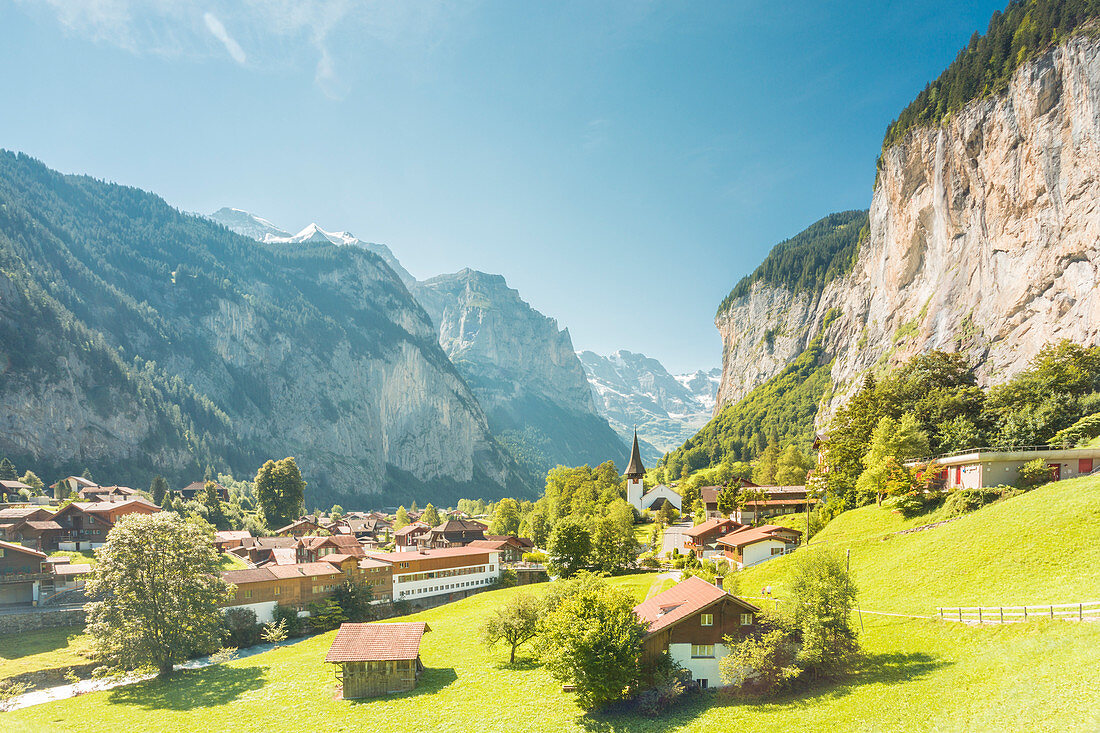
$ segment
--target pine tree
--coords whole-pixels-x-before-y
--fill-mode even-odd
[[[6,480],[13,481],[17,480],[17,471],[13,463],[6,457],[0,459],[0,480]]]

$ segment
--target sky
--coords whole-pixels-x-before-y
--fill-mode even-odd
[[[622,348],[660,359],[674,373],[720,366],[722,345],[712,322],[719,302],[777,244],[830,212],[868,207],[885,126],[988,20],[1001,2],[644,2],[444,2],[308,0],[0,0],[0,147],[28,153],[54,168],[148,189],[184,211],[209,213],[225,205],[246,209],[294,232],[311,223],[388,245],[416,278],[471,268],[502,274],[526,301],[570,330],[575,348],[607,354]]]

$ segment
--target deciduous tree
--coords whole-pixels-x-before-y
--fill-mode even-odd
[[[288,457],[278,461],[269,460],[260,468],[255,481],[255,492],[266,524],[273,529],[283,526],[298,518],[304,512],[304,489],[306,485],[293,457]]]
[[[516,652],[519,647],[537,636],[539,632],[540,615],[543,609],[543,603],[534,594],[520,594],[511,597],[507,602],[493,610],[486,619],[482,628],[482,641],[489,647],[502,643],[510,647],[510,664],[514,664]]]
[[[834,676],[845,672],[859,650],[856,633],[852,625],[851,614],[856,598],[856,591],[840,557],[831,551],[805,549],[796,554],[796,563],[790,583],[790,618],[801,633],[802,646],[797,659],[816,676]]]
[[[582,521],[572,516],[567,516],[556,523],[550,536],[548,547],[549,560],[548,565],[552,573],[561,577],[569,577],[586,566],[592,549],[592,533]]]
[[[131,514],[122,517],[107,536],[105,546],[97,552],[97,562],[87,586],[88,596],[101,599],[87,604],[87,631],[92,637],[94,655],[110,667],[126,669],[151,666],[162,676],[170,675],[175,665],[193,653],[210,652],[219,647],[221,622],[219,605],[229,597],[230,587],[219,577],[218,558],[209,530],[196,523],[184,522],[175,513],[164,512],[149,515]]]

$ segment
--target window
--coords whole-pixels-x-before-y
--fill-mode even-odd
[[[741,616],[741,625],[743,626],[752,625],[753,621],[753,613],[742,613]]]
[[[713,626],[713,614],[701,614],[700,619],[701,626]]]
[[[246,599],[251,599],[252,597],[252,590],[249,589],[244,591],[244,596],[242,596]]]
[[[708,689],[708,679],[704,678],[700,678],[698,681],[698,685],[700,689]]]
[[[779,547],[771,547],[771,555],[774,556],[783,554],[785,548]]]
[[[275,596],[279,596],[281,592],[281,586],[276,585],[274,588],[274,594]]]
[[[691,654],[692,658],[714,658],[714,644],[705,644],[701,645],[693,644],[691,648]]]

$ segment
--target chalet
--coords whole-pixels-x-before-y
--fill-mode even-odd
[[[0,524],[0,535],[8,541],[39,550],[51,549],[56,548],[63,530],[60,524],[51,518],[38,520],[34,519],[23,519],[13,524]]]
[[[246,540],[252,539],[252,535],[250,531],[246,530],[221,530],[215,532],[214,539],[215,546],[221,551],[226,551],[232,548],[242,546]]]
[[[395,531],[394,536],[396,548],[414,548],[418,546],[421,537],[425,536],[432,528],[425,523],[419,522],[414,522]]]
[[[524,554],[534,550],[534,543],[530,539],[511,536],[488,536],[483,540],[474,540],[466,547],[491,549],[500,552],[501,563],[514,563],[521,562]]]
[[[258,538],[250,537],[242,540],[240,545],[230,548],[230,553],[254,565],[275,564],[295,564],[297,560],[297,550],[299,539],[292,537],[262,537]]]
[[[1100,468],[1100,447],[1088,448],[1004,449],[975,449],[937,458],[931,461],[929,468],[937,473],[943,487],[949,489],[962,489],[1014,485],[1018,478],[1019,469],[1026,463],[1040,458],[1053,469],[1055,481],[1091,474]],[[905,464],[911,468],[923,466],[926,461],[910,461]]]
[[[184,501],[195,500],[201,500],[205,493],[205,487],[206,481],[197,481],[173,492],[181,497]],[[230,499],[229,490],[218,482],[214,482],[220,501],[228,503]]]
[[[674,661],[691,673],[693,681],[702,688],[722,686],[718,662],[730,652],[723,639],[727,636],[737,639],[756,630],[757,607],[727,593],[721,588],[698,577],[693,576],[635,606],[633,611],[648,628],[643,641],[642,663],[651,662],[667,651]]]
[[[68,498],[73,495],[78,493],[80,489],[98,486],[93,481],[79,476],[69,476],[62,479],[50,486],[54,493],[54,498],[58,500],[63,500]]]
[[[759,486],[754,488],[764,492],[766,498],[756,501],[745,501],[741,507],[735,510],[731,517],[744,524],[751,524],[767,518],[795,513],[801,513],[816,504],[816,499],[810,497],[804,484],[795,486]]]
[[[482,524],[473,520],[457,519],[449,519],[419,538],[417,543],[423,547],[433,548],[462,547],[475,540],[484,540],[486,527]]]
[[[94,485],[92,486],[81,487],[78,491],[78,501],[99,502],[118,501],[127,501],[133,498],[141,498],[140,492],[134,489],[122,486],[102,486]]]
[[[297,520],[275,531],[276,536],[291,537],[298,537],[315,534],[324,528],[315,516],[309,515]]]
[[[21,490],[26,490],[34,494],[34,489],[30,486],[18,480],[0,480],[0,494],[9,494],[14,496]]]
[[[334,535],[325,537],[303,537],[298,540],[297,555],[298,562],[312,562],[324,559],[326,555],[341,554],[357,557],[364,557],[365,553],[362,547],[354,537],[347,535]]]
[[[456,600],[492,586],[498,581],[501,571],[500,551],[489,548],[467,547],[448,548],[373,554],[372,559],[389,563],[393,569],[393,600],[404,600],[420,605]]]
[[[771,525],[764,525],[757,527],[744,527],[720,538],[716,543],[728,560],[740,570],[759,564],[776,556],[786,554],[796,549],[802,533],[796,529]]]
[[[85,577],[92,573],[92,565],[84,563],[73,563],[66,555],[54,558],[47,558],[46,565],[50,570],[53,580],[52,591],[56,593],[82,587]]]
[[[698,558],[709,555],[718,554],[715,544],[719,538],[743,526],[734,520],[720,517],[710,519],[683,532],[685,550],[693,550]]]
[[[160,511],[159,507],[142,498],[134,498],[127,501],[93,502],[88,503],[78,502],[71,503],[56,513],[52,519],[60,525],[61,530],[57,537],[57,549],[66,550],[81,550],[96,549],[105,545],[107,533],[121,517],[131,513],[152,514]]]
[[[37,604],[40,596],[41,583],[49,579],[50,575],[45,553],[8,542],[0,541],[0,606]]]
[[[329,597],[349,578],[358,579],[357,562],[356,558],[347,558],[340,562],[297,563],[290,565],[274,565],[258,568],[226,571],[221,574],[225,581],[235,586],[234,596],[224,604],[225,608],[249,608],[256,614],[258,623],[269,623],[273,620],[275,605],[282,605],[294,608],[301,613],[308,612],[309,604]]]
[[[336,676],[341,685],[341,694],[344,699],[355,699],[413,690],[423,669],[419,656],[421,637],[431,629],[423,622],[397,622],[393,623],[346,623],[341,625],[324,661],[337,665]]]

